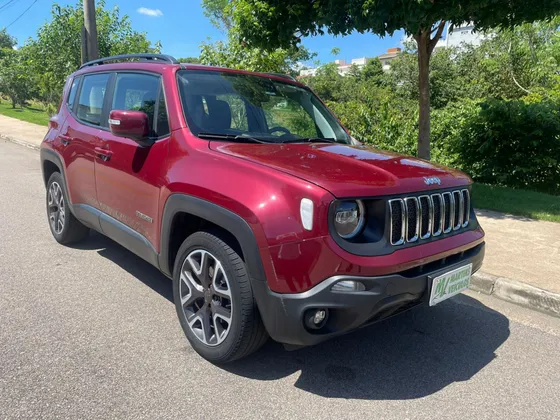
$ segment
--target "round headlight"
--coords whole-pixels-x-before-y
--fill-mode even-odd
[[[365,210],[362,201],[359,200],[355,201],[342,201],[337,204],[334,219],[334,227],[339,236],[345,239],[349,239],[354,237],[359,234],[362,229],[365,222]]]

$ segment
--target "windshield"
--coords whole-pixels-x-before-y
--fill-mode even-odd
[[[315,95],[308,89],[261,76],[212,71],[184,70],[178,73],[178,80],[185,116],[190,129],[194,134],[203,138],[211,138],[215,135],[216,139],[233,140],[250,140],[262,142],[277,142],[322,141],[350,143],[350,138],[343,128]]]

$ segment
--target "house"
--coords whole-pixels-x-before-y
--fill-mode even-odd
[[[381,61],[383,70],[386,71],[390,70],[391,65],[391,61],[395,59],[401,52],[401,48],[395,47],[397,48],[389,48],[386,53],[379,56],[378,55],[378,59]]]

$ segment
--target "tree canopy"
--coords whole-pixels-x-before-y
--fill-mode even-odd
[[[34,70],[41,93],[41,99],[48,103],[54,104],[58,102],[66,77],[81,65],[81,35],[83,23],[83,5],[81,1],[75,6],[61,6],[55,3],[52,7],[52,20],[44,24],[38,31],[36,39],[30,39],[22,49],[28,57],[28,66]],[[147,34],[133,30],[128,15],[121,16],[118,7],[108,11],[105,7],[105,0],[99,0],[96,8],[99,48],[99,56],[108,56],[129,53],[160,52],[161,46],[158,41],[154,46],[147,38]]]
[[[17,42],[16,38],[12,36],[7,32],[6,28],[4,28],[0,30],[0,50],[5,49],[13,49],[13,48],[17,43]]]
[[[201,52],[200,59],[203,64],[212,65],[256,71],[269,72],[279,72],[296,75],[300,63],[311,59],[315,56],[305,48],[300,46],[288,45],[283,48],[273,48],[264,50],[258,47],[252,47],[242,40],[237,26],[233,20],[233,8],[229,0],[203,0],[204,13],[216,27],[225,31],[227,35],[227,41],[206,42],[201,45]]]
[[[328,33],[336,35],[347,35],[355,31],[362,33],[369,32],[384,36],[401,29],[413,37],[417,44],[419,100],[419,125],[418,152],[420,157],[430,159],[430,110],[429,65],[431,55],[447,24],[458,24],[471,21],[479,31],[488,28],[512,27],[517,24],[552,18],[560,9],[560,0],[540,0],[538,5],[524,0],[404,0],[400,1],[388,0],[318,0],[311,2],[307,0],[235,0],[234,20],[239,29],[242,39],[251,45],[269,49],[281,47],[285,48],[297,46],[303,37]]]

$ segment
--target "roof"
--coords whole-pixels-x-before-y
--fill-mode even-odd
[[[159,74],[169,69],[173,69],[216,71],[240,74],[245,74],[266,77],[300,86],[304,86],[288,74],[254,72],[243,70],[198,64],[180,63],[172,56],[157,54],[131,54],[125,55],[107,57],[85,63],[80,68],[75,74],[82,74],[105,71],[132,70],[136,70],[153,71],[156,67]],[[133,59],[138,61],[128,61]]]

